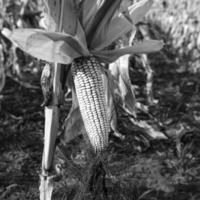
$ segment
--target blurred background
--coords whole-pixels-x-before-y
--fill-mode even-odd
[[[160,199],[165,200],[200,200],[200,84],[200,0],[187,1],[183,0],[154,0],[153,7],[146,17],[137,26],[138,30],[137,39],[164,39],[165,45],[162,51],[148,55],[146,59],[152,71],[152,93],[156,104],[148,105],[146,86],[148,79],[148,70],[144,67],[143,56],[132,56],[130,60],[130,76],[139,106],[137,113],[141,124],[132,128],[131,122],[126,120],[123,115],[118,121],[120,133],[125,137],[124,141],[115,138],[111,139],[115,155],[112,162],[118,172],[116,183],[112,183],[116,190],[121,188],[122,197],[113,199],[141,199],[155,200]],[[41,105],[43,100],[40,84],[40,78],[44,63],[26,54],[5,38],[0,32],[0,199],[15,200],[31,200],[38,199],[39,174],[40,172],[43,143],[44,115]],[[0,0],[0,31],[4,27],[11,29],[18,28],[42,28],[43,24],[42,15],[42,0]],[[67,167],[63,166],[62,178],[58,182],[54,194],[56,199],[68,199],[69,191],[66,181]],[[61,124],[67,116],[71,103],[69,98],[61,108]],[[166,138],[159,138],[160,133],[164,134]],[[71,144],[71,153],[76,144]]]

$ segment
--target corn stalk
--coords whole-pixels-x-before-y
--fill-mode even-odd
[[[43,155],[42,162],[42,172],[40,176],[40,200],[51,200],[52,198],[53,186],[53,175],[51,175],[51,172],[53,164],[53,160],[55,148],[55,143],[57,134],[59,130],[59,106],[62,102],[63,90],[62,92],[61,75],[64,69],[62,64],[55,63],[53,64],[47,64],[51,68],[52,68],[49,72],[53,79],[48,81],[51,81],[46,83],[50,85],[46,85],[47,88],[43,88],[43,90],[47,89],[52,84],[53,88],[51,96],[51,102],[46,105],[44,110],[45,114],[44,143]],[[48,20],[47,27],[48,31],[61,31],[62,27],[62,18],[61,14],[60,17],[56,19],[58,20],[53,22],[52,22],[48,13],[44,13],[46,14],[46,20]],[[46,4],[46,11],[49,12],[50,8],[50,5],[53,4],[53,1],[48,1],[44,4]],[[61,9],[61,5],[57,4],[59,9],[60,7]],[[46,77],[47,79],[49,78],[51,79],[51,77]],[[58,1],[61,3],[62,5],[62,1]],[[54,13],[55,11],[56,13],[56,7],[55,9]],[[44,98],[46,98],[45,95]],[[50,82],[52,81],[53,83]]]

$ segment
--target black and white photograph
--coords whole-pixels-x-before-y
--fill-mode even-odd
[[[0,0],[0,200],[200,200],[200,10],[200,0],[11,0]]]

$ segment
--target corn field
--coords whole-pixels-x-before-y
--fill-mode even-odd
[[[31,0],[0,0],[0,168],[0,199],[11,200],[62,200],[81,200],[85,199],[108,200],[120,199],[129,200],[200,200],[200,195],[200,161],[200,123],[200,86],[200,33],[199,12],[200,0],[187,1],[151,0],[117,0],[113,1],[105,0]]]

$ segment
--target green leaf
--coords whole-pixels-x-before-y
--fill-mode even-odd
[[[121,13],[112,19],[112,20],[108,25],[103,27],[94,37],[92,41],[91,48],[95,50],[102,50],[117,39],[124,35],[126,33],[133,29],[134,31],[135,27],[134,25],[147,13],[147,12],[150,8],[153,2],[152,0],[142,0],[130,6],[129,6],[126,11],[124,7],[125,12]]]
[[[164,44],[162,40],[143,40],[145,41],[135,43],[134,45],[130,47],[126,47],[119,49],[114,50],[110,50],[94,51],[96,50],[91,51],[92,54],[99,58],[102,62],[111,63],[118,59],[121,56],[128,54],[137,54],[150,53],[158,51],[162,48]]]
[[[88,50],[85,48],[83,44],[74,37],[70,35],[62,33],[54,32],[48,32],[43,30],[37,29],[17,29],[13,31],[12,32],[5,28],[2,32],[3,34],[20,48],[26,52],[27,53],[39,59],[41,59],[50,62],[55,62],[62,63],[66,64],[71,62],[71,58],[72,59],[82,56],[88,56],[89,54]]]

